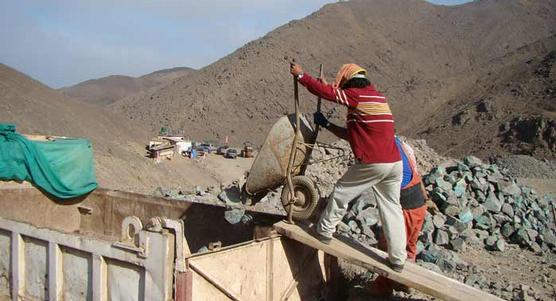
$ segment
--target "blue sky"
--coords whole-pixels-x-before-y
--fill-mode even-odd
[[[71,85],[86,80],[113,74],[137,76],[161,69],[182,66],[200,68],[230,53],[247,42],[258,38],[275,28],[293,19],[299,19],[317,10],[325,4],[337,1],[324,0],[116,0],[0,0],[0,62],[17,69],[54,88]],[[431,0],[432,3],[450,5],[468,2],[464,0]]]

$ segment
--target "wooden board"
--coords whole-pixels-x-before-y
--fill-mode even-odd
[[[449,301],[471,301],[504,300],[495,296],[419,266],[413,263],[407,262],[401,274],[390,269],[387,264],[387,254],[379,250],[365,247],[355,241],[344,238],[333,238],[329,245],[322,243],[311,235],[308,227],[301,225],[293,225],[282,222],[274,224],[275,229],[281,234],[309,246],[323,251],[333,256],[344,259],[354,264],[361,266],[399,283],[416,289],[432,296],[436,297]]]

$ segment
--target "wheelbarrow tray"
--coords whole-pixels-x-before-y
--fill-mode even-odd
[[[254,161],[251,168],[245,184],[245,190],[248,194],[253,195],[265,193],[284,184],[287,176],[287,168],[295,134],[295,113],[282,117],[273,125]],[[301,134],[295,146],[296,150],[294,154],[295,158],[292,170],[292,176],[299,175],[307,156],[311,153],[310,148],[314,138],[315,132],[305,117],[306,116],[300,115],[300,130]]]

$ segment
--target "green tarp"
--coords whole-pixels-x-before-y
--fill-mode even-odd
[[[57,198],[66,199],[77,197],[88,193],[95,189],[97,185],[93,161],[92,144],[86,139],[72,139],[62,138],[51,141],[32,141],[17,133],[15,125],[0,123],[0,180],[29,181],[46,192]]]

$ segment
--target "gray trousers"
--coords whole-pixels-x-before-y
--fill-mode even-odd
[[[388,247],[389,261],[395,264],[404,264],[407,257],[406,248],[406,233],[402,209],[399,201],[402,176],[402,161],[392,163],[364,164],[356,164],[350,167],[342,177],[336,184],[333,192],[330,197],[325,210],[322,214],[315,230],[320,234],[327,237],[331,237],[336,230],[336,226],[340,222],[347,211],[349,203],[358,197],[367,189],[372,189],[377,201],[384,232]]]

